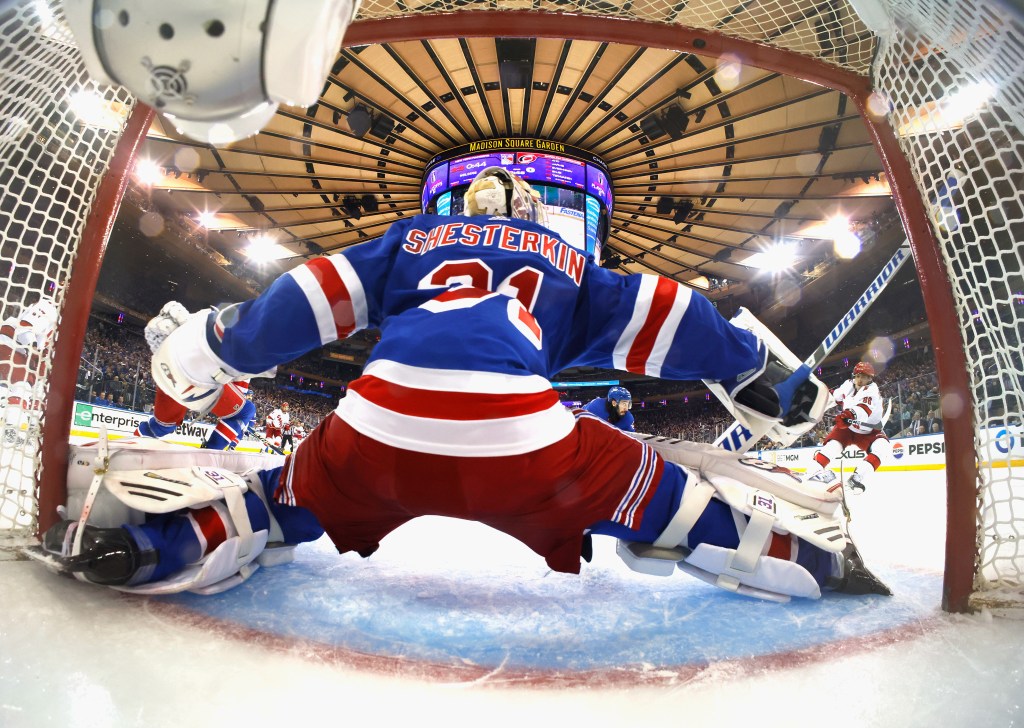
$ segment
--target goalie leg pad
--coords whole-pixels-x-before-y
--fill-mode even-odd
[[[668,461],[680,465],[689,473],[696,473],[707,481],[709,475],[720,475],[745,483],[803,507],[830,515],[835,513],[841,502],[841,493],[834,483],[805,477],[786,468],[747,454],[738,454],[706,444],[656,436],[635,434],[633,436],[649,445]]]
[[[835,516],[842,494],[834,484],[815,479],[804,480],[796,474],[763,461],[696,444],[678,441],[673,443],[651,443],[671,461],[685,460],[690,477],[678,510],[660,536],[650,545],[624,543],[616,550],[630,568],[646,573],[665,575],[672,569],[664,562],[675,562],[682,570],[736,593],[784,602],[791,596],[818,598],[821,590],[814,577],[799,564],[767,555],[773,534],[792,535],[828,552],[841,553],[848,543],[841,520]],[[739,542],[735,550],[703,542],[691,549],[688,539],[691,531],[713,498],[723,502],[733,510]]]
[[[282,543],[282,531],[271,510],[257,471],[252,471],[243,476],[211,468],[199,473],[192,473],[194,480],[209,480],[220,489],[226,509],[215,501],[190,507],[213,505],[225,528],[228,538],[202,559],[165,579],[137,586],[116,587],[123,591],[146,594],[169,594],[187,590],[202,594],[215,594],[241,584],[262,565],[271,566],[289,562],[293,559],[294,545]],[[248,490],[259,496],[269,520],[269,528],[253,531],[243,495]],[[169,475],[176,479],[181,474],[170,470]],[[209,482],[199,488],[209,487]]]
[[[284,537],[270,507],[258,473],[282,464],[282,457],[195,449],[151,440],[121,440],[111,446],[109,459],[112,467],[121,469],[108,471],[89,518],[108,527],[143,523],[146,513],[173,513],[182,509],[198,509],[218,502],[229,538],[199,562],[168,578],[122,590],[143,593],[171,593],[186,590],[211,593],[239,584],[261,565],[272,565],[292,560],[292,546],[280,543]],[[68,478],[69,502],[68,513],[79,514],[82,496],[95,474],[97,449],[94,445],[72,446]],[[253,531],[244,501],[246,490],[263,500],[269,519],[270,527]]]

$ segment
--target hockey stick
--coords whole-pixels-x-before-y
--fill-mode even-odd
[[[881,420],[879,429],[883,429],[887,423],[891,415],[892,403],[892,398],[889,398],[885,411]]]
[[[818,367],[870,307],[910,256],[910,245],[904,244],[897,250],[868,287],[814,351],[804,362],[812,371]],[[759,427],[752,431],[737,420],[714,441],[715,446],[740,453],[745,452],[771,429],[772,423],[765,421],[763,429]]]

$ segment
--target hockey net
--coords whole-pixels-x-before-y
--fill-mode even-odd
[[[65,312],[67,288],[89,214],[133,103],[127,92],[101,91],[88,79],[81,58],[56,6],[41,2],[5,3],[0,13],[0,246],[0,313],[8,335],[16,328],[24,313],[47,297],[53,301],[61,315],[56,325],[29,344],[0,336],[0,403],[3,407],[3,438],[0,453],[0,539],[14,544],[33,536],[37,527],[42,444],[47,428],[45,405],[51,394],[51,373],[55,346],[73,318],[85,323],[81,311]],[[73,397],[74,381],[62,392]]]
[[[1024,604],[1024,463],[1019,446],[1024,395],[1021,337],[1024,307],[1022,179],[1024,164],[1024,84],[1018,71],[1024,58],[1023,28],[999,4],[973,0],[944,5],[922,0],[883,0],[853,3],[876,8],[870,31],[849,3],[790,0],[675,2],[671,0],[495,0],[363,0],[358,21],[350,29],[348,43],[360,43],[360,24],[377,40],[391,40],[391,26],[441,17],[449,34],[470,26],[475,34],[524,35],[553,12],[612,22],[598,27],[612,41],[631,20],[650,27],[703,32],[716,43],[676,49],[718,52],[735,38],[762,58],[781,58],[804,79],[817,80],[801,60],[810,57],[852,78],[871,80],[871,93],[857,100],[869,124],[888,124],[899,164],[881,152],[894,187],[918,198],[916,206],[900,205],[906,227],[921,226],[943,281],[921,280],[933,330],[959,330],[953,354],[936,344],[941,385],[944,371],[967,369],[967,384],[943,395],[945,419],[968,423],[966,448],[952,447],[959,436],[947,429],[948,452],[970,453],[950,469],[950,506],[945,608],[959,611],[972,606]],[[88,81],[55,2],[19,0],[0,13],[0,233],[3,237],[2,263],[13,271],[0,299],[5,319],[37,301],[49,283],[68,279],[104,174],[123,174],[131,156],[114,156],[132,99],[98,90]],[[48,432],[62,432],[42,414],[55,385],[68,397],[75,382],[50,381],[53,346],[74,327],[80,336],[86,321],[82,311],[68,311],[62,287],[54,292],[62,313],[59,334],[34,354],[31,404],[19,408],[14,442],[3,444],[0,478],[0,535],[32,536],[39,524],[38,498],[62,479],[42,466],[39,454],[67,444],[45,441]],[[574,34],[595,25],[562,19],[547,34]],[[475,22],[478,16],[528,14],[527,23]],[[943,301],[951,297],[949,321],[943,319]],[[921,267],[922,241],[914,249]]]
[[[972,401],[943,397],[942,411],[952,413],[969,406],[973,412],[978,477],[976,489],[978,511],[972,607],[1024,607],[1024,452],[1021,447],[1024,400],[1024,199],[1021,195],[1024,162],[1024,26],[996,3],[979,0],[946,4],[907,0],[893,3],[895,30],[881,45],[873,69],[873,89],[880,107],[892,106],[888,115],[926,206],[949,275],[965,354]]]

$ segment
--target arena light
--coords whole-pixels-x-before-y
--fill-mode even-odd
[[[79,120],[87,126],[112,131],[121,131],[129,110],[124,104],[106,99],[95,90],[87,89],[80,89],[69,93],[68,98],[69,106]]]
[[[198,211],[196,218],[197,223],[202,227],[208,230],[218,227],[218,219],[216,214],[207,210]]]
[[[135,179],[141,184],[147,186],[153,186],[160,182],[163,178],[163,172],[160,166],[156,162],[151,159],[143,158],[136,163],[134,170]]]
[[[55,17],[48,3],[43,0],[37,0],[34,4],[34,8],[42,26],[46,29],[56,24]]]
[[[785,241],[773,243],[744,260],[738,262],[745,266],[773,273],[784,271],[792,267],[796,259],[796,248],[794,244]]]
[[[919,107],[909,109],[903,113],[897,125],[897,133],[902,137],[914,136],[927,133],[936,133],[960,128],[970,119],[994,96],[995,88],[987,82],[981,81],[967,84],[947,95],[940,100],[926,103]]]
[[[288,257],[292,255],[292,253],[277,243],[273,236],[267,233],[261,233],[252,238],[249,244],[245,250],[246,255],[255,262],[259,263],[263,263]]]
[[[842,259],[852,259],[860,253],[862,246],[861,240],[851,229],[849,217],[838,215],[829,219],[826,224],[826,235],[833,240],[833,249],[836,256]]]

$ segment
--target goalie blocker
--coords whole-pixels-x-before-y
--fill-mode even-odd
[[[766,435],[785,447],[812,429],[821,420],[829,406],[829,389],[813,375],[809,367],[794,354],[747,309],[742,308],[730,321],[732,325],[751,332],[760,339],[762,362],[759,368],[746,371],[731,379],[716,381],[704,380],[706,385],[740,423],[750,430],[753,442]]]

